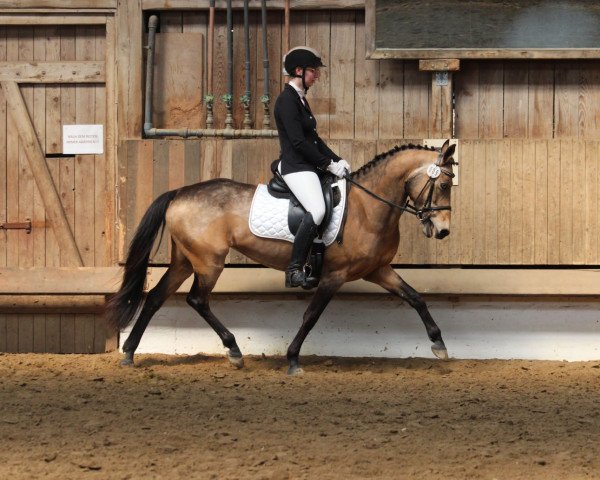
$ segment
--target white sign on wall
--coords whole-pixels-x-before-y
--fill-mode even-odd
[[[103,136],[103,125],[63,125],[63,154],[103,154],[103,147],[104,143]]]

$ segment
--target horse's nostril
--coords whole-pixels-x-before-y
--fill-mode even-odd
[[[449,229],[443,229],[439,231],[436,236],[437,239],[442,239],[449,235],[450,232]]]

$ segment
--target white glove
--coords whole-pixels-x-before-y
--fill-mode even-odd
[[[344,159],[340,159],[337,163],[340,165],[343,165],[345,169],[349,172],[351,172],[351,168],[349,163]]]
[[[343,178],[346,173],[346,169],[343,164],[340,163],[342,162],[337,162],[331,161],[331,162],[327,168],[327,170],[337,177],[339,178]]]

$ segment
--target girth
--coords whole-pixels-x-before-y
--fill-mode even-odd
[[[271,170],[274,176],[267,185],[268,192],[274,197],[288,199],[290,200],[288,214],[288,226],[291,233],[295,235],[302,219],[306,213],[305,209],[289,189],[278,169],[279,160],[275,160],[271,165]],[[321,186],[325,203],[325,216],[318,228],[318,236],[321,237],[332,217],[334,207],[340,203],[341,197],[341,193],[337,186],[333,187],[336,177],[328,173],[320,176]]]

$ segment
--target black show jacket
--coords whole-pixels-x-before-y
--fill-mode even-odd
[[[275,102],[274,114],[278,132],[279,133],[281,170],[282,175],[303,171],[313,171],[317,173],[325,171],[331,160],[337,161],[342,159],[332,151],[318,135],[316,129],[316,120],[310,110],[304,106],[298,93],[291,85],[287,84]]]

